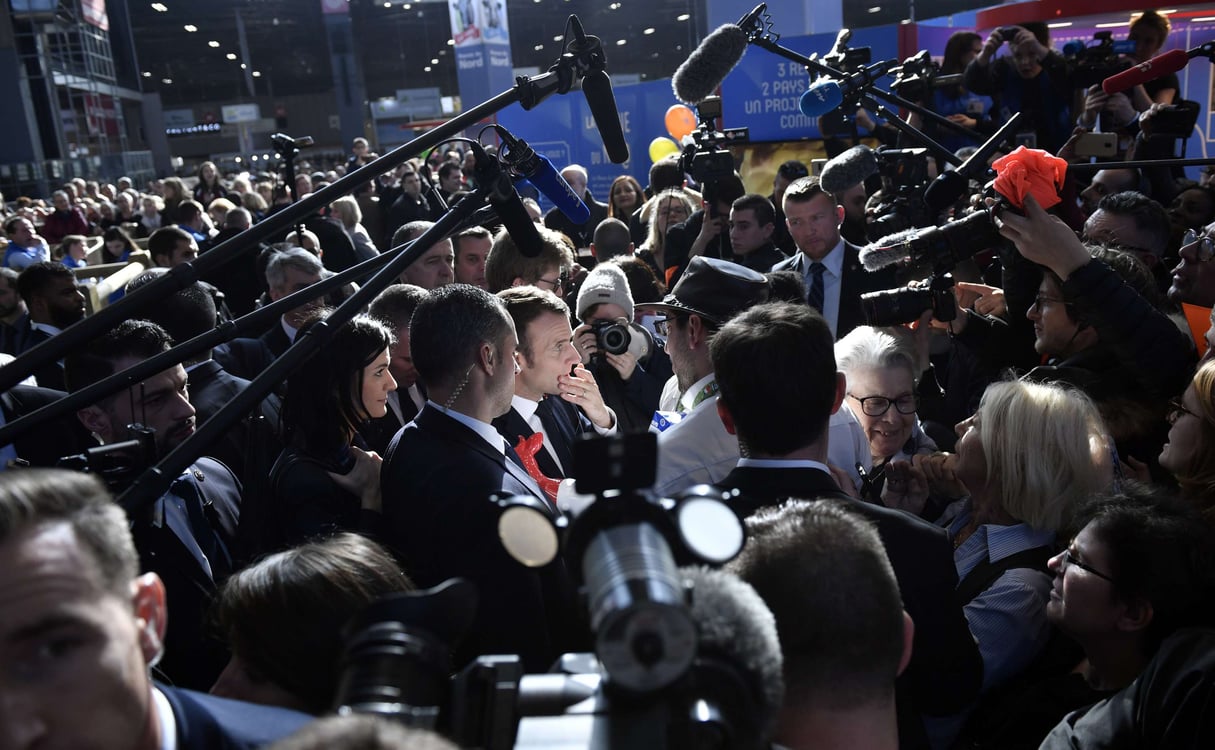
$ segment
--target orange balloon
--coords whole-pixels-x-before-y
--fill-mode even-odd
[[[690,108],[681,104],[671,106],[667,111],[664,120],[667,130],[676,141],[680,141],[697,127],[696,117]]]

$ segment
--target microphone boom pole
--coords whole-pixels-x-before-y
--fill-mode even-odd
[[[515,86],[464,112],[432,130],[402,145],[301,200],[277,212],[200,256],[197,260],[174,267],[161,278],[136,290],[31,349],[0,370],[0,393],[7,390],[38,369],[130,318],[155,301],[178,291],[200,279],[205,273],[224,266],[262,241],[294,226],[299,220],[417,155],[454,137],[465,129],[517,102],[529,111],[553,93],[567,94],[579,75],[592,68],[576,55],[565,53],[547,73],[529,77],[517,76]]]

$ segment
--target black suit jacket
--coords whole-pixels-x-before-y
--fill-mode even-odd
[[[736,467],[718,486],[743,493],[730,504],[743,517],[791,497],[836,500],[875,524],[895,573],[906,610],[916,624],[911,662],[897,683],[901,747],[925,747],[924,729],[915,714],[946,715],[963,709],[978,693],[982,676],[982,661],[954,592],[958,584],[950,540],[945,530],[907,513],[861,502],[841,492],[830,475],[810,467],[776,468]]]
[[[189,371],[189,400],[196,410],[198,423],[202,424],[213,416],[234,397],[250,385],[248,380],[229,374],[216,360],[212,359],[198,365]],[[214,442],[204,448],[203,453],[221,461],[239,477],[246,477],[247,459],[258,446],[251,445],[248,419],[243,419]],[[277,396],[270,394],[260,402],[255,413],[265,417],[272,428],[277,431],[280,406]],[[272,446],[268,455],[275,456],[281,449],[281,445]],[[259,469],[268,473],[271,464],[267,463]]]
[[[520,654],[528,670],[546,669],[559,654],[586,646],[578,613],[580,609],[563,561],[559,560],[540,570],[527,570],[502,550],[497,531],[498,508],[487,498],[492,494],[529,494],[550,507],[543,493],[527,473],[467,427],[429,405],[393,439],[382,468],[384,538],[401,559],[408,573],[419,586],[432,586],[458,575],[470,579],[479,588],[479,607],[473,629],[454,652],[458,667],[479,654]]]
[[[32,373],[36,380],[39,387],[62,391],[66,391],[63,365],[58,361],[52,360]],[[25,337],[24,347],[21,353],[29,350],[51,338],[51,334],[39,329],[30,329]]]
[[[156,572],[165,583],[169,613],[164,656],[159,667],[178,686],[200,690],[208,690],[225,665],[228,657],[226,649],[209,634],[206,616],[217,587],[223,580],[222,570],[213,578],[191,551],[185,538],[190,532],[173,523],[171,514],[165,512],[162,501],[158,500],[150,506],[130,512],[132,532],[140,558],[141,572]],[[240,485],[230,471],[217,461],[206,457],[198,459],[187,471],[202,496],[208,522],[229,551],[236,548],[236,535],[240,517]]]
[[[855,327],[867,324],[861,306],[860,296],[864,293],[897,287],[897,278],[893,270],[889,268],[873,272],[867,271],[859,260],[859,247],[845,241],[844,246],[845,257],[843,262],[836,339],[842,338]],[[773,266],[771,271],[786,270],[794,270],[804,276],[811,261],[799,250],[794,256]]]
[[[572,448],[574,442],[579,436],[594,431],[590,421],[573,405],[557,397],[549,396],[544,400],[550,403],[550,418],[541,417],[545,430],[560,463],[554,462],[547,449],[537,452],[537,463],[542,473],[548,477],[558,479],[574,476]],[[519,438],[533,435],[533,429],[517,410],[512,407],[508,413],[494,420],[493,425],[512,447],[518,444]]]
[[[172,687],[157,683],[157,687],[165,696],[172,709],[176,725],[177,747],[183,750],[250,750],[267,745],[293,733],[315,719],[313,716],[286,709],[231,700],[193,691]]]
[[[276,320],[270,329],[257,338],[235,338],[214,350],[213,357],[230,374],[249,380],[254,379],[289,348],[292,343],[283,329],[280,321]]]
[[[29,430],[18,436],[14,443],[17,456],[34,466],[53,467],[61,456],[77,454],[97,445],[73,414],[51,420]],[[17,385],[0,395],[0,407],[3,411],[6,424],[68,395],[61,391],[31,386]]]

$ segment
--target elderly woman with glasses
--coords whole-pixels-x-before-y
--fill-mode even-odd
[[[935,451],[938,447],[921,429],[916,413],[917,405],[916,385],[923,368],[917,361],[917,353],[907,333],[900,329],[883,329],[860,325],[835,344],[837,366],[847,377],[847,393],[844,405],[857,419],[869,444],[871,465],[860,467],[862,499],[880,504],[885,470],[889,462]],[[850,471],[855,467],[840,467]]]

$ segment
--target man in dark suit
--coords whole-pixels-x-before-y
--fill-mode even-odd
[[[577,164],[571,164],[562,169],[561,175],[569,184],[575,195],[580,196],[590,212],[589,219],[581,224],[575,224],[558,208],[552,208],[544,215],[544,226],[565,234],[574,244],[576,251],[590,248],[595,230],[600,222],[608,217],[608,205],[595,200],[588,187],[588,174],[585,168]]]
[[[83,318],[85,314],[85,298],[77,286],[74,274],[59,262],[41,262],[32,265],[23,270],[18,278],[18,291],[28,310],[30,331],[25,338],[25,347],[19,354],[47,340]],[[64,390],[63,367],[58,361],[52,361],[33,373],[40,387]]]
[[[227,700],[152,682],[150,671],[161,653],[167,620],[166,588],[155,573],[137,574],[139,562],[125,515],[94,476],[59,470],[29,470],[0,476],[0,516],[9,520],[0,531],[0,661],[11,674],[0,680],[0,747],[98,747],[149,750],[174,746],[187,750],[260,747],[295,731],[313,718],[296,712]]]
[[[71,417],[60,417],[41,424],[18,436],[12,445],[0,448],[0,461],[17,458],[33,466],[53,467],[61,457],[79,453],[95,444],[77,420]],[[0,412],[3,418],[3,424],[11,423],[22,417],[64,397],[65,393],[57,390],[21,385],[17,385],[0,395]]]
[[[911,663],[897,682],[901,747],[927,747],[921,715],[943,716],[960,711],[974,698],[980,686],[982,664],[958,602],[953,599],[957,581],[950,540],[944,530],[907,513],[864,503],[842,492],[826,463],[828,419],[839,408],[847,388],[844,375],[836,370],[832,338],[823,317],[811,308],[785,303],[757,306],[724,325],[709,345],[720,392],[716,407],[723,423],[747,450],[737,467],[717,485],[740,493],[731,503],[741,517],[789,498],[828,499],[844,504],[875,524],[894,570],[905,607],[916,627]]]
[[[162,667],[176,684],[195,689],[207,689],[228,660],[223,646],[206,636],[205,615],[216,588],[235,568],[234,551],[240,514],[240,484],[227,468],[214,459],[200,458],[175,480],[169,492],[144,507],[130,509],[131,527],[143,569],[157,573],[166,584],[175,617],[167,641]],[[194,433],[195,410],[188,400],[185,369],[179,364],[77,412],[78,420],[105,445],[136,439],[139,426],[151,431],[156,457],[169,453]],[[69,388],[74,392],[168,349],[172,339],[158,326],[145,320],[126,321],[68,357],[65,364]],[[142,469],[142,456],[127,456],[136,470]]]
[[[15,356],[26,349],[25,341],[31,330],[26,306],[18,291],[18,272],[12,268],[0,267],[0,352]]]
[[[258,338],[235,338],[224,347],[216,347],[215,358],[227,371],[239,377],[254,379],[291,345],[299,328],[322,300],[317,299],[301,305],[283,314],[278,322]],[[301,248],[291,247],[276,253],[270,257],[266,267],[269,299],[273,302],[319,282],[322,277],[322,264],[315,254]]]
[[[493,421],[495,428],[526,461],[527,455],[534,455],[542,477],[556,480],[573,476],[572,444],[580,434],[612,435],[616,430],[615,414],[606,406],[593,376],[581,363],[581,356],[572,343],[569,310],[566,304],[552,293],[535,287],[520,286],[498,292],[518,334],[518,358],[520,370],[515,379],[514,397],[509,411]],[[535,433],[541,433],[542,444],[530,444]],[[555,490],[551,484],[546,490],[555,500]]]
[[[388,411],[383,417],[370,419],[360,427],[359,433],[369,449],[383,456],[396,433],[406,424],[412,421],[425,403],[426,397],[410,352],[409,324],[415,310],[427,294],[426,290],[410,284],[395,284],[384,289],[369,306],[368,314],[386,325],[393,333],[394,341],[390,349],[389,371],[397,383],[397,389],[388,394]]]
[[[804,177],[793,182],[785,192],[783,208],[788,229],[799,251],[790,258],[773,266],[771,270],[795,270],[805,277],[809,304],[822,313],[837,340],[865,321],[860,300],[860,294],[895,287],[897,280],[892,270],[867,272],[859,261],[859,248],[843,239],[839,231],[844,218],[844,210],[833,195],[822,189],[817,177]]]
[[[473,628],[455,651],[458,666],[478,654],[520,653],[528,670],[547,667],[555,657],[577,645],[584,628],[574,621],[578,607],[562,559],[538,570],[524,568],[503,551],[497,528],[499,507],[488,498],[492,494],[530,496],[555,519],[556,511],[490,422],[510,409],[514,388],[517,341],[513,325],[497,297],[469,285],[448,285],[431,291],[414,313],[410,326],[412,357],[430,396],[425,408],[391,442],[382,470],[384,537],[403,562],[411,578],[421,586],[431,586],[456,576],[466,577],[479,587],[479,604]]]

